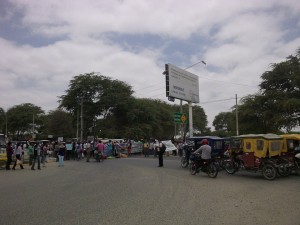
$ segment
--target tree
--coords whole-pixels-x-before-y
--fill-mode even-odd
[[[6,114],[4,109],[0,107],[0,133],[5,133],[6,119]]]
[[[235,112],[221,112],[214,118],[213,125],[215,129],[215,131],[214,133],[218,135],[216,136],[231,136],[235,135],[236,128],[235,127],[235,123],[236,119],[235,116]]]
[[[263,80],[260,85],[261,92],[265,100],[269,106],[268,111],[269,109],[269,120],[275,122],[278,129],[285,129],[289,132],[292,128],[300,125],[300,47],[295,56],[291,55],[283,62],[271,64],[272,71],[267,71],[261,76]]]
[[[73,119],[71,114],[60,109],[55,110],[51,111],[48,114],[43,117],[43,126],[41,130],[44,138],[48,136],[50,134],[55,136],[58,137],[70,138],[75,137],[75,134],[73,124]]]
[[[85,137],[88,133],[88,128],[93,126],[95,118],[101,120],[95,124],[101,123],[105,119],[109,117],[114,114],[117,114],[121,117],[120,113],[128,108],[128,103],[131,99],[131,96],[133,92],[130,86],[125,83],[121,81],[116,80],[112,80],[111,78],[100,75],[93,73],[86,73],[74,77],[70,82],[68,91],[66,89],[66,94],[59,97],[59,107],[65,109],[69,112],[75,117],[79,112],[83,114],[84,128],[83,127]]]
[[[278,127],[279,127],[275,117],[271,114],[277,113],[274,110],[274,102],[263,95],[258,94],[256,95],[250,95],[245,97],[241,100],[242,104],[239,107],[239,124],[240,134],[255,133],[278,133],[279,131]]]
[[[38,133],[39,129],[41,125],[41,117],[44,113],[44,112],[41,108],[30,103],[26,103],[14,106],[7,111],[7,120],[8,130],[9,134],[13,136],[13,139],[19,140],[21,137],[25,139],[25,135],[30,135],[33,133]]]

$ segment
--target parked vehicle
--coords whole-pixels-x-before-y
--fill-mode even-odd
[[[202,141],[203,139],[207,139],[208,141],[208,143],[211,147],[212,151],[211,155],[215,162],[218,168],[218,170],[224,169],[224,164],[227,160],[228,158],[224,156],[224,152],[227,150],[226,147],[226,140],[228,143],[228,140],[224,138],[222,138],[215,136],[196,136],[198,137],[193,137],[187,138],[188,143],[189,142],[192,142],[194,146],[193,145],[194,150],[196,150],[202,145]]]
[[[195,175],[201,171],[207,173],[210,178],[214,178],[217,177],[218,173],[218,169],[213,159],[209,160],[205,160],[201,159],[201,155],[198,153],[192,153],[190,157],[191,162],[190,167],[190,171],[192,175]]]
[[[300,175],[300,153],[299,153],[295,155],[295,161],[294,162],[297,174]]]
[[[280,136],[283,137],[284,142],[283,144],[283,148],[281,154],[281,156],[293,164],[292,165],[291,170],[295,172],[296,174],[300,175],[300,161],[298,157],[296,157],[300,152],[300,134],[285,134]]]
[[[211,146],[212,150],[212,157],[216,157],[224,154],[225,148],[225,140],[226,139],[215,136],[199,136],[195,137],[190,137],[186,139],[186,140],[190,142],[194,142],[194,149],[196,150],[202,145],[202,141],[203,139],[207,139],[208,140],[208,144]]]
[[[228,161],[225,166],[225,170],[230,174],[233,174],[239,170],[242,169],[253,172],[261,172],[265,179],[272,180],[276,178],[277,174],[284,176],[289,175],[290,171],[291,164],[286,160],[280,156],[282,151],[283,143],[283,138],[278,135],[274,134],[251,134],[247,135],[232,137],[230,145],[230,152],[231,160]]]

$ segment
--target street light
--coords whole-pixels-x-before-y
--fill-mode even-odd
[[[193,117],[192,110],[192,102],[188,102],[189,110],[189,136],[192,137],[193,137],[193,120],[192,115]],[[203,60],[200,61],[184,69],[185,70],[186,70],[194,66],[199,64],[200,63],[204,63],[202,64],[206,65],[206,62]],[[182,114],[182,100],[180,100],[180,108]]]

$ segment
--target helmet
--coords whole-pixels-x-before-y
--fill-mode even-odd
[[[203,139],[202,142],[203,145],[207,145],[208,144],[208,140],[207,139]]]

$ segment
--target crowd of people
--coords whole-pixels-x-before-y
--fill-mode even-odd
[[[6,170],[15,170],[18,165],[20,166],[20,169],[24,169],[23,162],[26,154],[28,157],[29,165],[32,171],[36,169],[41,170],[41,167],[45,167],[49,157],[54,157],[58,163],[59,168],[64,166],[64,160],[77,160],[77,161],[85,159],[87,163],[90,162],[90,159],[100,157],[103,159],[109,157],[130,157],[131,155],[132,144],[130,140],[126,141],[114,141],[110,140],[105,143],[100,140],[94,143],[93,141],[79,142],[69,142],[65,143],[61,142],[40,142],[34,141],[22,143],[18,141],[14,146],[12,142],[7,142],[6,153],[7,157],[6,166]],[[11,166],[14,158],[14,163],[11,169]]]
[[[42,167],[45,167],[49,157],[56,158],[59,167],[64,167],[64,160],[75,160],[79,161],[83,159],[90,163],[90,159],[101,157],[101,158],[114,157],[118,158],[123,157],[130,157],[132,154],[132,142],[129,140],[121,141],[109,140],[105,142],[101,140],[95,142],[91,141],[79,142],[52,142],[41,141],[39,142],[35,141],[22,143],[18,141],[14,146],[12,142],[8,142],[6,151],[7,155],[6,170],[15,170],[18,165],[20,169],[24,169],[23,162],[26,154],[31,170],[41,170]],[[156,140],[152,142],[146,141],[142,141],[141,152],[146,157],[152,155],[159,158],[159,166],[163,167],[163,155],[167,155],[182,156],[183,152],[183,142],[180,141],[173,144],[178,148],[169,152],[165,152],[166,148],[161,141]],[[12,169],[11,167],[12,161],[13,162]]]

